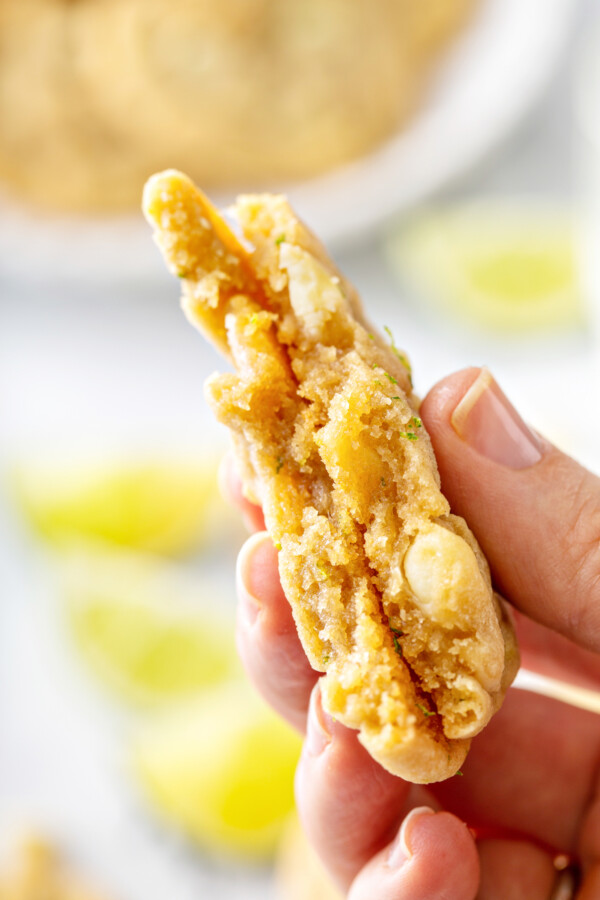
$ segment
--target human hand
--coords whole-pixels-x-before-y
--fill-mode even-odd
[[[332,876],[352,900],[550,900],[558,883],[553,858],[560,852],[578,861],[584,874],[577,900],[600,899],[600,716],[522,691],[510,690],[501,710],[473,743],[461,777],[425,787],[409,784],[383,770],[357,741],[357,733],[332,720],[321,708],[317,671],[312,670],[299,642],[290,609],[279,583],[276,552],[266,533],[260,531],[246,542],[238,560],[238,647],[247,671],[270,704],[306,735],[296,781],[297,805],[307,834]],[[523,663],[526,668],[600,691],[600,481],[527,428],[486,372],[472,369],[455,374],[435,386],[423,402],[420,414],[432,439],[446,496],[455,512],[465,517],[487,556],[496,588],[513,603]],[[225,491],[239,505],[253,530],[265,528],[261,512],[242,498],[239,482],[229,467],[224,476]]]

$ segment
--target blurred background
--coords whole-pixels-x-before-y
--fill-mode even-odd
[[[158,168],[181,167],[223,204],[239,190],[284,190],[365,298],[370,318],[409,352],[420,394],[450,370],[486,363],[530,423],[588,466],[600,473],[600,424],[589,402],[600,388],[600,12],[592,0],[243,0],[2,0],[0,18],[0,899],[37,898],[40,883],[51,900],[225,897],[298,900],[336,896],[311,857],[294,822],[292,782],[300,740],[268,711],[244,681],[233,647],[234,561],[245,532],[219,496],[214,473],[227,440],[204,406],[202,382],[223,363],[185,321],[178,307],[178,284],[167,274],[139,209],[144,180]]]

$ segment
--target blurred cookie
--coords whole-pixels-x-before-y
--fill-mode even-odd
[[[411,41],[416,53],[425,55],[437,52],[448,40],[452,38],[476,6],[477,0],[417,0],[401,0],[404,5],[406,16],[412,36]]]
[[[278,550],[281,580],[311,666],[326,673],[320,684],[325,710],[360,733],[360,740],[382,766],[412,782],[436,782],[457,773],[473,737],[483,728],[500,705],[519,664],[513,630],[492,588],[488,566],[465,521],[452,514],[442,493],[432,447],[419,416],[406,356],[367,325],[355,290],[336,269],[317,240],[296,217],[282,196],[241,196],[225,220],[185,175],[171,171],[153,177],[146,186],[143,206],[171,270],[182,279],[184,312],[234,364],[235,374],[214,375],[206,384],[207,399],[220,421],[230,427],[247,496],[262,504],[267,526]]]
[[[2,0],[0,14],[0,176],[24,194],[43,203],[75,209],[116,209],[136,204],[140,184],[155,170],[176,164],[209,186],[258,185],[311,176],[366,154],[396,130],[418,105],[431,65],[431,48],[464,20],[474,0],[427,0],[423,7],[409,0],[296,0],[284,3],[274,0],[140,0]]]
[[[13,866],[5,873],[0,874],[0,900],[56,900],[106,900],[105,896],[96,891],[83,882],[61,861],[53,848],[45,841],[37,837],[31,837],[22,847],[18,858]]]
[[[89,0],[77,4],[72,15],[77,25],[78,73],[97,103],[131,141],[143,147],[152,162],[167,158],[179,166],[192,164],[192,171],[212,185],[310,175],[363,153],[392,130],[412,105],[420,81],[393,3],[362,0],[349,5],[341,0],[305,0],[301,3],[281,3],[276,0],[225,0],[216,6],[212,0],[175,4],[167,0]]]

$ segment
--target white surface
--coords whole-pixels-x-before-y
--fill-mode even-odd
[[[397,213],[407,209],[462,174],[500,142],[525,115],[547,84],[570,34],[570,24],[577,6],[576,0],[484,0],[474,20],[437,71],[426,102],[407,128],[364,159],[305,183],[277,185],[273,188],[286,192],[301,215],[329,246],[341,246],[357,240]],[[32,217],[24,211],[7,205],[0,207],[0,275],[20,281],[47,281],[113,283],[160,278],[161,265],[148,240],[148,229],[140,216],[92,221]],[[220,204],[231,198],[215,198]]]
[[[55,595],[51,559],[36,550],[0,502],[0,572],[2,579],[0,625],[0,867],[11,854],[21,833],[31,831],[55,841],[90,884],[105,888],[107,896],[116,900],[213,900],[275,900],[270,875],[265,869],[213,862],[194,852],[191,846],[150,817],[126,772],[128,719],[89,683],[64,643],[59,622],[60,599]]]
[[[593,327],[597,354],[597,378],[600,385],[600,267],[598,260],[598,248],[600,244],[600,28],[600,20],[590,30],[585,39],[575,75],[574,107],[576,160],[578,172],[579,250],[582,279],[586,289],[591,323]]]
[[[456,45],[437,73],[429,98],[408,128],[364,160],[306,185],[292,188],[289,192],[292,201],[324,240],[331,244],[355,240],[393,215],[412,206],[469,169],[510,132],[539,96],[553,72],[570,33],[570,22],[576,7],[574,0],[485,0],[472,25]]]
[[[0,499],[0,851],[16,822],[38,824],[57,834],[80,863],[115,893],[115,900],[213,900],[271,900],[271,889],[267,875],[208,864],[160,828],[152,829],[123,778],[117,732],[101,729],[95,708],[84,709],[80,694],[53,665],[51,636],[39,625],[55,603],[46,562],[9,514],[6,498]],[[25,284],[0,289],[0,461],[24,455],[111,454],[203,449],[222,439],[204,405],[201,385],[206,375],[221,363],[187,324],[177,307],[178,286],[164,274],[158,254],[151,253],[158,283],[152,292],[122,285],[118,292],[97,289],[93,269],[78,292],[40,291]],[[593,353],[588,337],[575,333],[544,340],[504,341],[461,330],[447,322],[430,320],[404,304],[375,247],[364,247],[339,259],[366,299],[374,322],[391,326],[398,343],[410,350],[418,390],[423,394],[434,381],[461,365],[486,363],[529,421],[586,463],[600,470],[600,450],[589,406]],[[571,185],[568,76],[563,75],[547,104],[493,167],[472,177],[462,192],[511,194],[520,189],[569,200]],[[516,1],[518,6],[542,9],[541,26],[553,3]],[[139,245],[150,246],[146,229],[142,226]],[[112,265],[120,258],[123,248],[114,243]],[[64,245],[59,241],[53,251],[64,256]]]

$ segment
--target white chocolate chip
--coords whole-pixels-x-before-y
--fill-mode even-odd
[[[466,599],[471,606],[477,595],[487,598],[489,591],[481,573],[474,553],[462,538],[442,526],[434,525],[414,539],[404,558],[404,570],[415,600],[422,612],[434,621],[447,626],[460,625],[462,601]]]
[[[306,328],[314,337],[318,337],[323,327],[334,313],[342,311],[346,306],[346,301],[338,285],[332,281],[331,275],[322,265],[303,249],[290,244],[282,244],[280,251],[280,266],[288,273],[290,299],[295,315],[303,321]]]
[[[469,630],[471,621],[481,618],[489,599],[489,588],[479,567],[474,552],[462,537],[439,525],[433,524],[415,537],[404,557],[404,572],[413,596],[413,601],[425,616],[443,627]],[[488,616],[480,623],[477,635],[471,641],[470,655],[474,675],[485,690],[496,690],[502,673],[502,667],[494,664],[495,656],[488,651],[493,642],[501,639],[496,617]]]

